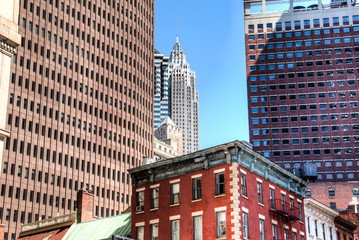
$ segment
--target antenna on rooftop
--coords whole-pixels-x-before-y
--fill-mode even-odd
[[[177,31],[176,36],[176,43],[180,42],[179,41],[178,36],[178,17],[177,15],[176,22]]]

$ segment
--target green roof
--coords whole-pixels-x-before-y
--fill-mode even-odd
[[[98,219],[86,222],[74,224],[69,230],[70,232],[66,238],[66,240],[97,240],[101,239],[110,238],[115,235],[126,237],[130,237],[131,233],[131,213],[126,213],[120,215]]]

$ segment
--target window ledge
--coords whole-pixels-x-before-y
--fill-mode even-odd
[[[136,212],[136,214],[141,214],[145,212],[143,211],[138,211],[140,212]]]
[[[192,202],[198,202],[203,200],[201,199],[197,199],[195,200],[190,201]]]
[[[150,211],[155,211],[159,209],[160,208],[151,208]]]
[[[179,206],[181,204],[177,203],[175,204],[170,204],[170,208],[171,207]]]
[[[242,196],[243,198],[248,199],[248,197],[243,195]]]
[[[218,197],[224,197],[225,196],[225,194],[215,195],[215,198],[218,198]],[[223,239],[223,238],[217,238],[217,239]],[[225,239],[225,238],[224,239]]]
[[[260,203],[257,204],[261,206],[264,207],[264,204]]]

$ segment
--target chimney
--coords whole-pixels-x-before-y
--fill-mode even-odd
[[[79,223],[89,221],[93,219],[94,196],[92,193],[91,193],[83,188],[77,192],[77,223]]]
[[[0,240],[4,240],[4,235],[5,225],[1,224],[0,225]]]

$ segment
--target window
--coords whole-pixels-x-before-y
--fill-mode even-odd
[[[287,211],[286,208],[286,195],[284,194],[281,195],[282,205],[282,209],[285,213]]]
[[[273,224],[272,224],[273,238],[273,240],[278,240],[277,231],[277,225]]]
[[[193,221],[194,227],[193,225],[194,233],[194,240],[201,240],[203,239],[202,232],[202,216],[194,216]]]
[[[298,202],[298,206],[299,216],[299,221],[303,222],[302,206],[302,203],[300,202]]]
[[[156,224],[151,224],[151,240],[158,240],[158,223],[154,223]]]
[[[179,220],[172,220],[171,223],[171,240],[180,240],[180,227],[179,223],[180,224]]]
[[[171,204],[179,204],[179,189],[180,191],[179,187],[180,187],[179,183],[174,183],[172,184],[171,185]]]
[[[270,188],[270,195],[271,209],[275,209],[275,194],[274,189]]]
[[[315,233],[316,237],[318,237],[318,220],[316,220],[314,221]]]
[[[216,195],[220,195],[225,194],[225,185],[224,176],[224,172],[220,172],[222,173],[216,173],[215,176],[215,193]]]
[[[262,219],[259,220],[260,228],[260,240],[265,240],[265,233],[264,224],[264,220]]]
[[[159,189],[157,186],[156,188],[152,188],[151,191],[151,206],[152,210],[154,208],[158,208],[159,206]]]
[[[136,208],[136,212],[139,212],[144,211],[144,191],[141,191],[137,192],[137,199]]]
[[[217,238],[222,238],[226,237],[226,212],[224,211],[222,212],[218,212],[216,213],[217,223]]]
[[[335,196],[335,189],[333,188],[329,188],[328,190],[329,196]]]
[[[137,240],[143,240],[144,238],[144,228],[145,227],[141,226],[136,228],[137,236]]]
[[[336,203],[334,202],[330,202],[330,208],[334,210],[336,210]]]
[[[248,223],[248,214],[245,212],[243,212],[243,235],[244,239],[248,239],[249,238]]]
[[[243,196],[247,196],[246,180],[246,175],[243,173],[241,173],[241,184],[242,194]]]
[[[257,182],[257,187],[258,199],[258,203],[263,204],[263,200],[262,189],[262,184],[261,182]]]
[[[192,184],[193,194],[193,198],[191,199],[196,200],[197,200],[202,198],[201,193],[201,178],[195,178],[193,179],[192,180]]]

